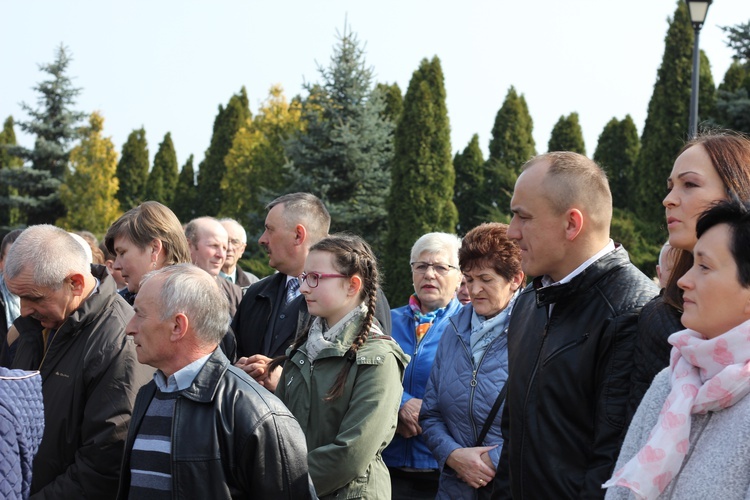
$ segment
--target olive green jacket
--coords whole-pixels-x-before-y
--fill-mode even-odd
[[[362,320],[349,324],[332,347],[322,349],[313,364],[308,360],[304,344],[299,350],[286,352],[290,358],[285,364],[276,394],[288,407],[302,426],[307,439],[309,472],[319,497],[389,499],[391,495],[389,471],[382,460],[381,453],[394,436],[402,391],[403,372],[410,359],[390,337],[382,335],[378,328],[373,328],[370,337],[360,348],[348,376],[342,396],[331,402],[323,401],[327,393],[334,383],[345,361],[344,355],[358,333]]]

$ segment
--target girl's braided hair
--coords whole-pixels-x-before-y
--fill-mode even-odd
[[[356,359],[357,352],[366,341],[373,323],[380,280],[376,259],[369,245],[360,236],[344,233],[338,233],[322,239],[310,248],[310,252],[315,251],[327,252],[333,255],[333,264],[336,271],[349,277],[359,275],[362,280],[362,286],[360,290],[360,298],[367,302],[367,311],[358,334],[343,357],[346,361],[338,375],[333,385],[326,395],[325,401],[332,401],[341,396],[350,370]],[[309,328],[296,339],[292,346],[292,351],[296,350],[307,341]],[[286,355],[274,359],[268,368],[268,372],[281,364],[287,359]]]

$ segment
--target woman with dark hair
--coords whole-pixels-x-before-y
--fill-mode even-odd
[[[666,220],[669,233],[670,256],[673,266],[665,289],[643,308],[639,319],[635,358],[635,366],[631,379],[631,389],[627,412],[631,417],[656,374],[668,365],[671,347],[667,341],[668,336],[683,328],[680,319],[683,308],[682,292],[677,282],[693,264],[692,251],[697,239],[695,229],[698,216],[713,203],[724,200],[750,200],[750,139],[742,135],[728,132],[713,132],[697,136],[684,146],[677,158],[667,182],[668,193],[663,201],[666,211]]]
[[[387,499],[392,496],[388,471],[382,459],[382,451],[394,436],[404,368],[409,359],[392,339],[384,334],[375,316],[379,276],[375,258],[369,246],[359,237],[348,235],[334,235],[323,239],[312,246],[306,260],[303,274],[299,276],[300,290],[314,319],[309,327],[282,356],[269,364],[269,371],[279,364],[285,362],[275,393],[287,406],[300,423],[307,440],[309,473],[317,492],[321,498],[360,498]]]
[[[424,397],[420,419],[425,441],[440,465],[441,472],[437,499],[476,499],[490,496],[487,485],[494,477],[503,441],[500,430],[501,410],[504,398],[504,386],[508,375],[507,330],[514,302],[524,283],[520,250],[516,242],[507,238],[507,224],[487,223],[474,228],[465,235],[459,253],[459,266],[465,277],[472,302],[450,318],[441,338]]]
[[[682,322],[687,329],[671,334],[669,344],[673,346],[669,366],[657,375],[640,404],[626,435],[613,477],[603,486],[608,488],[606,499],[649,499],[662,498],[745,499],[750,493],[750,420],[747,416],[750,409],[750,338],[750,235],[750,203],[733,200],[719,203],[704,213],[697,222],[697,241],[694,245],[694,264],[677,282],[682,292]]]

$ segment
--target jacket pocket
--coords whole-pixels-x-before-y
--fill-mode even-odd
[[[580,338],[562,346],[555,350],[546,357],[545,358],[542,363],[542,366],[544,366],[553,359],[563,353],[567,351],[577,347],[583,344],[589,337],[589,333],[584,333]]]

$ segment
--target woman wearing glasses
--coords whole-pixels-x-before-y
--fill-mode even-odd
[[[456,313],[463,305],[455,298],[461,279],[461,274],[458,268],[458,252],[461,242],[457,235],[435,232],[426,234],[419,238],[412,247],[410,261],[415,294],[410,296],[407,305],[392,310],[392,336],[412,359],[404,374],[403,391],[395,438],[382,455],[390,471],[394,499],[434,499],[437,493],[439,476],[438,464],[423,439],[422,432],[418,419],[425,387],[432,367],[438,344],[449,317]]]
[[[507,330],[514,303],[524,283],[518,244],[507,237],[507,224],[487,223],[474,228],[466,234],[459,252],[460,269],[465,276],[472,302],[449,319],[441,338],[424,396],[420,421],[425,442],[439,463],[441,470],[438,499],[473,499],[490,497],[487,485],[494,477],[503,441],[500,430],[501,410],[508,371]]]

